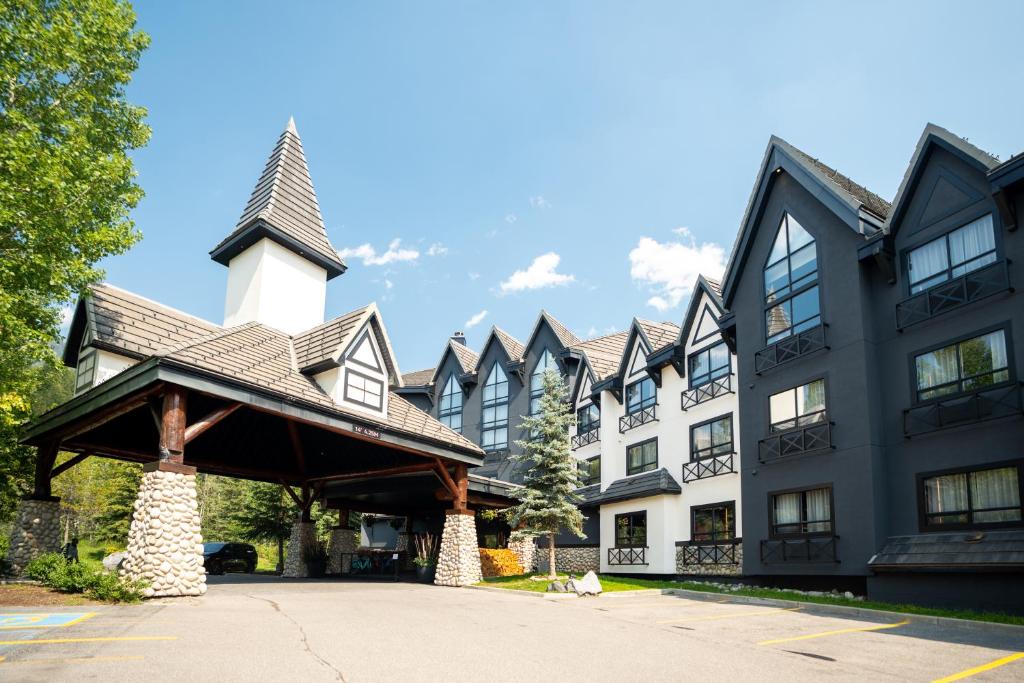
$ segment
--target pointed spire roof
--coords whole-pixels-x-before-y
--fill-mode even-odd
[[[263,238],[269,238],[326,270],[330,279],[344,272],[347,267],[329,241],[309,172],[302,145],[292,117],[278,140],[233,232],[210,252],[212,259],[226,266],[232,258]]]

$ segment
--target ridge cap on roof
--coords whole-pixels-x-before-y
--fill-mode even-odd
[[[223,326],[177,308],[167,305],[145,296],[131,291],[108,282],[100,282],[89,285],[90,290],[99,289],[113,289],[161,308],[168,310],[185,317],[190,318],[203,323],[214,327],[223,329]]]
[[[371,303],[364,306],[339,315],[332,318],[312,327],[302,331],[291,336],[297,338],[318,331],[323,328],[336,323],[342,319],[358,313],[361,316],[373,303]]]
[[[192,347],[210,342],[218,339],[222,339],[242,331],[256,327],[263,327],[267,329],[278,333],[287,338],[287,335],[274,328],[264,325],[255,321],[250,321],[237,325],[219,329],[198,337],[165,347],[159,349],[152,354],[155,357],[165,357],[182,351]]]

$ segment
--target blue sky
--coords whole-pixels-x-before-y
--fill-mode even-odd
[[[296,119],[331,240],[338,249],[360,250],[348,258],[350,270],[328,285],[328,317],[377,300],[404,372],[433,365],[448,334],[481,317],[466,333],[476,349],[493,323],[524,339],[542,306],[582,336],[625,328],[633,316],[679,321],[696,271],[713,273],[727,256],[770,134],[777,134],[891,200],[924,124],[936,122],[1002,158],[1024,150],[1019,38],[1024,2],[751,3],[744,9],[727,3],[471,2],[170,3],[153,0],[136,4],[140,26],[153,37],[128,96],[148,109],[153,140],[135,155],[145,197],[133,215],[145,237],[130,253],[103,262],[109,282],[220,323],[227,269],[208,259],[207,252],[231,230],[289,114]]]

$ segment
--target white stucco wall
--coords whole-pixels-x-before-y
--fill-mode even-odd
[[[224,326],[233,326],[252,321],[260,322],[289,334],[297,334],[324,322],[326,287],[326,270],[268,239],[263,239],[230,260],[225,305]]]
[[[94,386],[103,382],[131,366],[135,365],[138,361],[127,357],[101,350],[96,350],[96,366],[93,384]]]

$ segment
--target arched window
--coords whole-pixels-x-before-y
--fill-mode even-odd
[[[764,271],[766,331],[767,343],[771,343],[821,324],[815,241],[792,216],[784,213]]]
[[[498,450],[508,447],[508,383],[507,378],[499,363],[495,362],[485,382],[483,389],[482,404],[483,412],[482,417],[481,446],[488,451]]]
[[[536,415],[540,413],[540,400],[543,395],[543,375],[548,370],[559,371],[554,357],[546,348],[537,363],[530,377],[530,407],[529,411],[530,415]]]
[[[443,389],[438,410],[438,418],[441,423],[458,432],[462,432],[462,419],[463,395],[461,387],[455,378],[454,374],[451,374]]]

